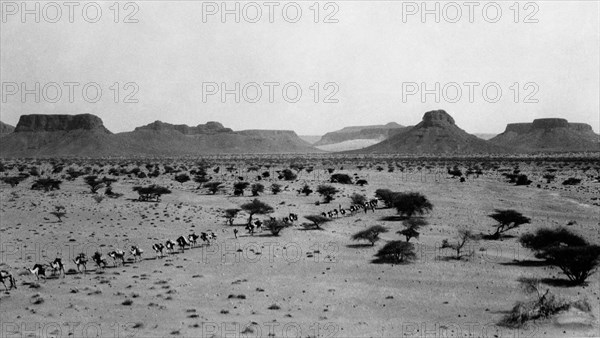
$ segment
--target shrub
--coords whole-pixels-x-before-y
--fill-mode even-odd
[[[590,312],[591,306],[586,300],[567,301],[557,297],[547,289],[543,292],[540,286],[540,280],[536,278],[526,278],[520,277],[519,281],[522,285],[526,294],[535,294],[536,298],[528,301],[520,301],[515,304],[509,313],[505,315],[499,324],[506,327],[518,328],[522,327],[529,321],[548,318],[560,312],[565,311],[571,308],[576,308],[585,312]]]
[[[263,185],[259,183],[254,183],[256,184],[252,184],[251,189],[252,195],[254,196],[258,196],[260,192],[261,193],[264,192],[264,185]]]
[[[11,176],[7,177],[2,177],[1,179],[4,183],[8,184],[12,187],[14,187],[19,184],[19,183],[25,179],[25,177],[21,176]]]
[[[519,186],[522,185],[528,185],[532,183],[532,181],[528,179],[528,178],[526,175],[522,174],[518,175],[517,174],[515,185]]]
[[[333,174],[330,178],[330,182],[333,183],[348,184],[352,184],[352,180],[350,176],[346,174],[342,174],[338,173],[339,174]]]
[[[379,258],[375,262],[390,263],[402,263],[410,261],[415,259],[416,257],[413,244],[407,242],[401,241],[391,241],[386,244],[383,248],[381,248],[375,256]]]
[[[60,189],[60,185],[63,181],[53,179],[51,178],[43,178],[35,181],[31,188],[33,190],[42,190],[42,189],[47,192],[50,191],[54,190],[58,190]]]
[[[178,182],[183,184],[184,183],[190,181],[190,176],[184,173],[180,174],[179,174],[174,177],[174,180]]]
[[[133,191],[138,192],[140,201],[148,201],[153,200],[160,201],[161,196],[166,194],[170,194],[172,192],[168,188],[156,185],[151,185],[147,187],[137,186],[133,186]]]
[[[280,220],[274,219],[270,219],[264,223],[265,227],[270,231],[273,236],[279,236],[280,232],[285,228],[287,227],[287,224]]]
[[[397,210],[400,215],[404,215],[409,218],[416,214],[421,215],[432,210],[433,206],[427,198],[423,195],[417,192],[410,192],[408,193],[400,193],[394,197],[394,206]]]
[[[406,241],[409,242],[411,238],[418,238],[420,234],[417,230],[429,224],[423,218],[411,218],[403,221],[403,225],[405,226],[405,229],[397,232],[397,233],[406,237]]]
[[[281,172],[281,176],[284,180],[289,181],[295,180],[297,177],[297,175],[291,170],[286,168]]]
[[[305,196],[309,196],[313,191],[306,183],[301,190],[298,192],[305,194]]]
[[[322,195],[324,199],[324,203],[328,203],[332,201],[333,200],[335,195],[339,192],[339,190],[332,186],[328,185],[319,185],[317,188],[317,192],[321,195]]]
[[[363,179],[360,179],[356,181],[356,184],[362,187],[363,186],[368,184],[367,180]]]
[[[203,187],[209,189],[207,190],[213,194],[213,195],[215,194],[222,189],[222,182],[208,182],[204,184]]]
[[[250,185],[248,182],[243,182],[237,182],[233,184],[234,189],[233,193],[235,196],[239,196],[244,194],[244,190]]]
[[[395,199],[400,193],[391,191],[392,190],[386,189],[377,189],[375,192],[375,196],[379,199],[383,201],[386,207],[390,208],[393,207]]]
[[[579,179],[571,177],[566,180],[562,182],[562,185],[578,185],[581,181],[581,179]]]
[[[273,184],[272,184],[270,188],[272,193],[275,195],[279,193],[280,191],[281,193],[281,185],[280,185],[276,183],[275,183]]]
[[[376,225],[366,229],[358,232],[353,235],[352,235],[351,239],[354,240],[366,240],[370,242],[371,242],[372,247],[379,239],[379,234],[383,233],[388,232],[388,229],[384,227],[379,225]]]
[[[224,216],[229,224],[229,225],[233,225],[234,218],[235,218],[241,209],[237,208],[233,208],[229,209],[226,209],[225,212],[225,216]]]
[[[350,197],[353,204],[356,204],[363,205],[367,200],[365,196],[357,193],[355,193],[350,196]]]
[[[498,222],[498,224],[493,226],[496,228],[494,233],[487,238],[492,239],[499,239],[503,233],[507,231],[518,227],[523,224],[527,224],[530,223],[530,218],[524,216],[520,213],[514,210],[510,209],[505,210],[495,209],[494,213],[487,216],[492,218]]]

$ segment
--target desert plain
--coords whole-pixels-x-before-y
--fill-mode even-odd
[[[600,274],[592,274],[583,286],[570,286],[559,268],[544,264],[518,242],[519,235],[544,227],[564,226],[595,244],[600,244],[600,166],[596,157],[449,159],[361,157],[342,155],[311,155],[303,157],[277,155],[273,157],[249,156],[162,160],[59,160],[64,169],[49,176],[62,180],[59,191],[32,190],[33,175],[16,185],[0,184],[0,268],[15,276],[17,288],[0,293],[1,337],[518,337],[600,336]],[[375,209],[334,217],[319,229],[309,228],[305,216],[351,206],[350,196],[356,192],[372,200],[377,189],[420,192],[430,200],[434,208],[422,216],[428,223],[414,239],[415,259],[398,264],[374,263],[375,254],[388,241],[405,239],[395,232],[404,228],[396,210],[379,203]],[[593,307],[590,311],[571,310],[515,328],[500,324],[517,301],[531,299],[517,280],[522,277],[540,278],[542,288],[566,299],[585,299]],[[498,240],[473,239],[466,244],[470,256],[455,260],[451,249],[442,248],[443,239],[454,241],[461,227],[478,234],[490,234],[496,222],[488,216],[496,209],[516,209],[532,221],[508,232]],[[248,214],[241,210],[230,226],[223,211],[257,199],[275,208],[271,214],[254,215],[254,219],[283,218],[294,212],[299,218],[275,236],[265,229],[251,235],[245,228]],[[218,235],[209,245],[201,241],[194,247],[158,258],[151,245],[202,231]],[[98,268],[90,259],[85,273],[78,272],[73,260],[81,251],[90,257],[97,251],[105,255],[115,248],[126,251],[125,263]],[[103,196],[104,188],[92,193],[82,177],[68,178],[68,167],[117,180],[111,185],[118,198]],[[211,181],[223,182],[223,189],[213,195],[194,181],[176,182],[174,176],[204,166]],[[42,174],[52,172],[57,160],[4,160],[5,175],[14,175],[35,165]],[[47,263],[58,257],[65,263],[66,275],[38,279],[24,268]],[[140,201],[133,187],[156,184],[172,190],[158,201]],[[378,242],[353,241],[350,236],[375,224],[388,228]],[[297,192],[306,184],[314,190],[320,184],[329,184],[340,190],[328,204],[315,192],[307,196]],[[266,190],[253,197],[248,188],[241,197],[232,195],[232,184],[238,181],[263,184]],[[501,173],[517,169],[532,181],[530,185],[514,186]],[[152,178],[131,174],[131,169],[153,162],[162,173]],[[331,171],[367,181],[366,185],[330,183]],[[464,182],[446,172],[450,166],[464,171],[479,164],[483,173],[467,175]],[[296,179],[279,180],[277,172],[301,161],[304,171],[295,166]],[[143,250],[142,259],[136,262],[128,251],[133,244]],[[60,221],[50,213],[62,205],[66,214]],[[273,182],[281,185],[282,191],[274,195],[268,188]],[[562,185],[569,176],[582,180],[577,185]],[[550,183],[542,176],[550,170],[556,176]],[[109,175],[112,167],[120,168],[120,175]],[[175,168],[175,173],[163,173],[166,165]],[[265,171],[271,175],[256,180]]]

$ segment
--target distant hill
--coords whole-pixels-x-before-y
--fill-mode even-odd
[[[354,151],[356,153],[394,153],[417,154],[466,154],[489,153],[505,152],[506,150],[499,146],[494,145],[473,135],[467,133],[456,125],[454,119],[442,109],[425,113],[421,122],[413,127],[407,128],[383,141],[367,148]]]
[[[366,139],[381,141],[387,138],[405,128],[405,127],[394,122],[383,125],[357,126],[344,127],[343,129],[327,133],[321,137],[319,141],[313,144],[315,146],[322,146],[340,143],[353,140],[368,140]]]
[[[299,135],[300,138],[310,144],[314,144],[315,143],[321,139],[321,136],[319,135]]]
[[[590,125],[582,123],[569,123],[566,119],[558,118],[535,119],[532,123],[518,123],[508,124],[505,131],[490,140],[494,144],[501,146],[508,147],[521,152],[559,152],[582,151],[600,151],[600,140],[599,135],[594,133]]]
[[[479,138],[485,140],[489,140],[498,135],[499,134],[485,133],[476,133],[472,134]]]
[[[12,126],[4,123],[0,121],[0,137],[6,136],[14,131],[15,127]]]
[[[212,122],[194,127],[183,125],[174,125],[157,121],[129,132],[113,134],[105,128],[100,117],[88,114],[80,115],[22,115],[14,133],[2,138],[2,146],[0,150],[0,157],[32,157],[65,156],[101,157],[116,156],[174,156],[231,153],[304,153],[320,151],[301,139],[292,131],[265,131],[251,130],[235,132],[217,122]]]

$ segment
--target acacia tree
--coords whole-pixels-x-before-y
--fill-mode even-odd
[[[351,239],[354,240],[366,240],[370,242],[372,246],[380,239],[379,236],[381,233],[385,233],[388,232],[388,229],[380,225],[374,225],[376,226],[372,226],[367,229],[358,232],[353,235],[352,235]]]
[[[433,208],[433,206],[429,200],[423,195],[417,192],[410,192],[406,193],[401,193],[395,196],[393,204],[397,210],[400,215],[404,215],[408,218],[411,218],[414,214],[422,215],[425,213],[430,212]]]
[[[355,193],[351,195],[350,198],[353,204],[363,205],[367,200],[365,196],[361,194]]]
[[[319,185],[317,188],[317,192],[321,195],[322,195],[324,199],[324,203],[328,203],[330,202],[334,199],[335,193],[336,195],[339,191],[338,189],[332,186],[328,185]]]
[[[254,183],[256,184],[252,184],[251,189],[252,195],[254,196],[258,196],[260,192],[261,193],[264,192],[264,185],[263,185],[259,183]]]
[[[321,229],[321,226],[326,223],[331,221],[331,219],[320,215],[307,215],[309,216],[305,216],[306,219],[312,222],[317,229]]]
[[[51,212],[50,214],[51,214],[58,218],[58,222],[62,222],[62,218],[65,217],[66,213],[66,208],[63,206],[55,206],[55,211]]]
[[[495,209],[493,214],[487,215],[498,222],[498,224],[494,225],[496,231],[491,235],[487,237],[490,239],[499,239],[503,233],[507,231],[518,227],[523,224],[527,224],[530,223],[530,218],[524,216],[520,213],[516,211],[511,209],[505,210]]]
[[[275,195],[281,192],[281,185],[276,183],[273,183],[270,188],[272,193]]]
[[[226,209],[225,212],[225,216],[224,216],[231,227],[233,224],[234,219],[241,210],[242,209],[236,208],[232,208],[230,209]]]
[[[392,190],[386,189],[377,189],[375,192],[375,197],[383,201],[386,207],[390,208],[394,206],[395,197],[401,193],[390,191]]]
[[[288,226],[287,224],[280,220],[275,219],[271,219],[267,221],[266,221],[264,225],[270,231],[273,236],[279,236],[280,232]]]
[[[314,190],[310,189],[309,185],[305,184],[302,189],[301,189],[297,192],[305,194],[305,196],[309,196],[313,191]]]
[[[190,181],[190,179],[189,175],[185,174],[186,173],[182,173],[177,175],[174,177],[174,180],[182,184],[186,182]]]
[[[600,246],[590,244],[586,239],[564,228],[560,227],[555,229],[545,228],[538,229],[535,233],[522,235],[519,241],[523,246],[534,251],[537,258],[543,259],[562,270],[564,273],[574,285],[582,285],[588,277],[595,272],[600,262]]]
[[[474,238],[473,234],[472,234],[471,230],[467,229],[460,229],[458,233],[458,237],[455,243],[449,243],[448,239],[444,239],[442,242],[441,248],[449,248],[455,250],[456,253],[454,257],[457,260],[474,255],[472,250],[466,253],[462,253],[463,249],[468,242]]]
[[[248,182],[242,181],[243,182],[238,182],[234,183],[234,189],[233,194],[236,196],[240,196],[244,194],[244,190],[250,185]]]
[[[414,251],[414,247],[412,243],[401,241],[391,241],[386,244],[383,248],[381,248],[375,256],[378,257],[377,262],[394,263],[402,263],[410,261],[415,259],[416,255]]]
[[[252,219],[253,215],[258,214],[266,214],[270,213],[274,211],[273,207],[265,203],[258,200],[259,199],[254,199],[253,201],[245,204],[241,205],[241,209],[248,213],[249,215],[248,221],[247,223],[249,226],[252,222]]]
[[[405,229],[397,232],[397,233],[406,237],[406,242],[409,242],[411,238],[418,238],[420,234],[418,231],[419,229],[428,225],[427,221],[421,218],[410,218],[403,221],[403,225],[405,226]]]
[[[161,196],[166,194],[170,194],[172,192],[168,188],[160,186],[154,184],[147,187],[135,186],[131,189],[139,194],[139,201],[148,201],[154,199],[157,201],[160,201]]]
[[[207,190],[213,194],[213,195],[220,191],[222,188],[222,182],[218,182],[214,181],[212,182],[208,182],[203,185],[203,187],[209,189]]]

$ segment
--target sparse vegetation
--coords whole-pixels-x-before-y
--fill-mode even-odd
[[[388,232],[388,229],[384,227],[379,225],[374,225],[376,226],[372,226],[367,229],[358,232],[351,236],[352,240],[366,240],[370,242],[372,246],[380,239],[379,236],[382,233]]]

